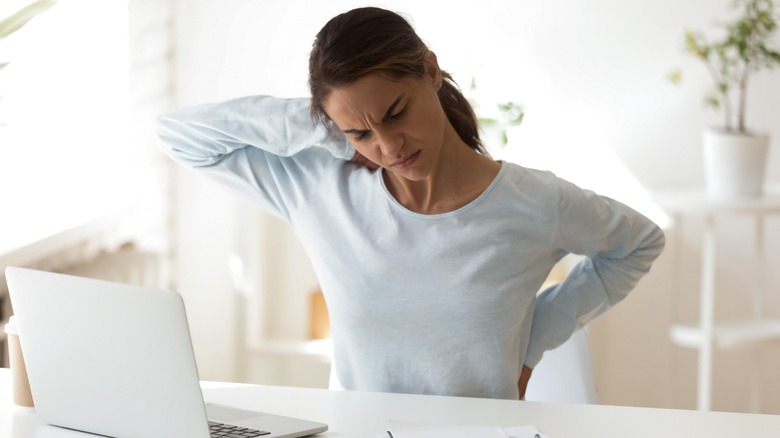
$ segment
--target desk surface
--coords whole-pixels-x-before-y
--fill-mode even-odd
[[[570,405],[498,400],[342,391],[204,382],[203,387],[205,401],[226,404],[283,415],[305,418],[329,424],[330,430],[317,437],[372,438],[387,428],[389,420],[453,424],[475,424],[509,426],[534,425],[551,438],[603,438],[612,437],[655,438],[689,437],[728,438],[740,437],[761,438],[776,438],[780,433],[780,416],[590,405]],[[92,436],[41,425],[36,416],[12,405],[10,390],[10,374],[7,369],[0,369],[0,438],[63,437]]]

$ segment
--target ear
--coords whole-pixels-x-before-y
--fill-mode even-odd
[[[425,55],[424,60],[425,74],[425,78],[430,80],[434,87],[439,88],[442,80],[442,73],[437,61],[437,58],[434,52],[428,51]]]

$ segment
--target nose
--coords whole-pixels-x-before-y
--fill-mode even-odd
[[[376,137],[380,149],[383,155],[393,158],[397,158],[401,156],[401,152],[404,144],[403,137],[400,133],[388,132],[377,133]]]

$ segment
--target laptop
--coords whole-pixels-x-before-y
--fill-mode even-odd
[[[210,429],[228,427],[234,434],[247,437],[282,438],[302,437],[326,431],[326,424],[305,420],[204,403],[183,302],[179,293],[17,267],[7,267],[5,273],[37,414],[46,424],[112,437],[206,438],[211,436]]]

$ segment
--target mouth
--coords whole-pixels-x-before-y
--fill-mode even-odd
[[[405,169],[414,164],[414,163],[420,155],[421,149],[411,154],[402,158],[391,164],[392,167],[399,169]]]

